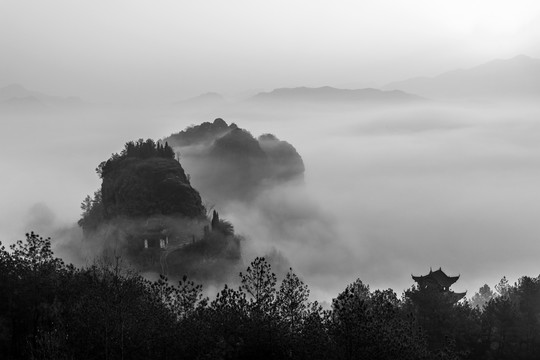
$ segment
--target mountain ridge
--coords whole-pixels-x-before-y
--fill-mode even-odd
[[[518,55],[509,59],[497,59],[465,69],[457,69],[448,71],[433,77],[417,77],[390,83],[382,87],[385,90],[400,90],[423,96],[441,99],[470,99],[536,97],[540,95],[540,59],[533,58],[525,55]]]
[[[281,101],[296,102],[306,102],[313,101],[327,103],[359,103],[389,101],[410,102],[427,100],[419,96],[410,94],[400,90],[396,90],[386,91],[373,88],[357,89],[342,89],[329,86],[314,87],[277,88],[269,92],[262,92],[255,95],[248,100],[252,102]]]
[[[74,96],[69,96],[65,97],[52,95],[37,91],[28,89],[20,84],[14,83],[0,88],[0,106],[9,107],[15,109],[19,108],[23,109],[27,106],[39,106],[44,109],[50,107],[66,107],[80,106],[84,104],[83,100],[81,98]]]

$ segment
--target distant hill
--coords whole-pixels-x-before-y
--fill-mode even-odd
[[[0,101],[0,109],[10,111],[47,111],[51,109],[48,106],[34,96],[26,96],[24,97],[15,97]]]
[[[268,92],[259,93],[250,99],[252,102],[265,103],[272,102],[303,103],[314,103],[332,105],[338,104],[356,105],[369,103],[392,102],[405,103],[425,100],[418,96],[409,94],[402,91],[395,90],[391,91],[383,91],[375,89],[340,89],[327,86],[316,88],[303,87],[293,88],[281,88]]]
[[[233,123],[229,125],[222,119],[218,118],[211,123],[209,122],[204,122],[199,125],[191,126],[180,132],[173,134],[166,138],[164,140],[174,147],[184,147],[192,145],[209,145],[217,139],[238,127]]]
[[[220,94],[213,92],[207,92],[209,93],[202,94],[198,96],[175,102],[173,105],[175,107],[185,108],[189,109],[194,108],[203,108],[201,107],[211,108],[224,105],[226,102],[225,98]]]
[[[7,107],[13,109],[23,109],[27,107],[40,108],[55,107],[78,106],[83,104],[83,101],[77,97],[65,97],[55,96],[27,89],[21,85],[17,84],[12,84],[1,88],[0,89],[0,107]]]
[[[279,140],[275,135],[267,134],[255,138],[252,134],[233,123],[229,125],[222,119],[218,118],[213,123],[205,122],[199,125],[190,127],[163,140],[177,151],[186,170],[191,176],[192,183],[204,194],[206,199],[213,203],[223,204],[228,201],[241,200],[248,200],[254,197],[266,186],[274,184],[303,179],[304,169],[303,160],[294,147],[286,141]]]
[[[497,99],[504,98],[508,99],[529,98],[537,99],[540,95],[540,59],[536,59],[522,55],[506,60],[496,60],[465,70],[456,70],[447,72],[432,78],[425,77],[415,78],[403,81],[390,83],[382,88],[386,90],[400,90],[426,97],[440,99]]]

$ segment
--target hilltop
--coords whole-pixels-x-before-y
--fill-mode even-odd
[[[239,128],[235,123],[227,124],[223,119],[219,118],[212,123],[206,122],[186,129],[178,133],[173,134],[163,140],[173,147],[180,157],[191,177],[192,182],[201,190],[205,198],[213,203],[221,203],[233,200],[248,200],[254,196],[265,186],[292,181],[302,180],[305,168],[301,157],[293,146],[271,134],[265,134],[256,139],[249,131]]]

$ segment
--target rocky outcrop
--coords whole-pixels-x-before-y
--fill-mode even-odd
[[[253,197],[266,186],[278,184],[289,181],[303,179],[304,165],[301,157],[293,146],[271,134],[266,134],[256,138],[246,130],[240,128],[233,123],[229,125],[223,120],[219,118],[212,123],[206,122],[172,135],[164,140],[173,146],[181,155],[182,161],[190,175],[193,183],[211,203],[217,203],[222,204],[228,201],[247,200]]]
[[[128,157],[116,163],[114,169],[111,169],[103,179],[102,188],[102,199],[105,219],[110,219],[120,216],[134,217],[158,215],[180,215],[191,218],[205,216],[205,211],[199,193],[191,185],[181,165],[176,160],[156,157],[145,159]]]

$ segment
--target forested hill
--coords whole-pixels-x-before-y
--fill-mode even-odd
[[[192,218],[204,216],[205,212],[199,193],[191,185],[180,163],[174,159],[174,153],[168,144],[162,145],[149,139],[144,142],[140,140],[135,143],[129,141],[119,156],[114,156],[101,167],[102,187],[102,198],[105,218],[109,219],[119,216],[133,216],[170,215],[177,214]]]
[[[113,154],[110,159],[101,163],[96,170],[102,179],[101,189],[95,194],[94,199],[87,198],[83,204],[83,216],[79,224],[86,230],[96,228],[104,220],[109,220],[119,217],[146,217],[156,215],[178,215],[191,218],[204,217],[205,213],[200,194],[192,187],[188,178],[180,163],[174,159],[174,151],[166,144],[162,145],[150,139],[145,141],[141,139],[136,142],[128,142],[119,154]]]
[[[171,135],[164,140],[173,147],[180,146],[187,146],[197,144],[211,143],[218,138],[233,130],[238,129],[238,127],[235,123],[227,124],[222,118],[217,118],[212,123],[208,122],[204,122],[199,125],[191,126],[182,131]]]
[[[222,283],[238,271],[237,267],[241,261],[240,240],[234,233],[233,225],[220,217],[215,210],[211,223],[198,191],[191,186],[189,179],[169,144],[141,139],[135,142],[126,143],[123,150],[100,164],[96,170],[102,181],[101,187],[92,198],[88,196],[82,204],[83,214],[78,224],[83,228],[85,241],[93,250],[95,256],[110,255],[121,256],[136,270],[151,273],[164,273],[176,279],[185,274],[200,281]]]
[[[213,203],[223,204],[228,201],[249,200],[256,196],[267,186],[277,185],[285,182],[302,180],[305,169],[302,157],[290,143],[279,139],[274,134],[264,134],[256,138],[248,131],[239,127],[235,123],[227,124],[223,119],[219,118],[212,123],[208,122],[187,128],[164,139],[169,144],[180,154],[182,163],[190,174],[192,182],[204,195],[205,199]]]

